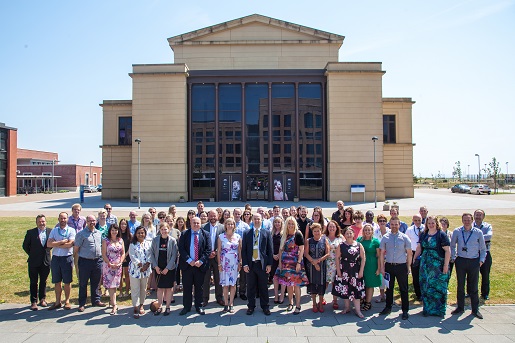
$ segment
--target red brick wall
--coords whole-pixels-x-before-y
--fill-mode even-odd
[[[85,174],[90,172],[89,166],[66,164],[62,164],[60,165],[55,165],[54,168],[55,175],[61,177],[56,179],[57,189],[65,188],[78,188],[81,184],[85,184]],[[19,166],[17,169],[21,171],[20,176],[24,173],[30,172],[34,175],[42,175],[42,173],[52,173],[52,165],[35,165],[33,166]],[[93,178],[91,184],[96,185],[100,183],[100,174],[103,172],[101,167],[92,166],[91,170],[92,174],[97,173],[97,182],[93,182]]]
[[[55,160],[53,159],[58,160],[58,153],[33,150],[25,149],[18,148],[17,151],[18,157],[16,158],[21,159],[34,159],[50,161]]]

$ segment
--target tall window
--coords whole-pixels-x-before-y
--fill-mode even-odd
[[[119,137],[118,144],[121,145],[132,145],[132,117],[119,117]]]
[[[395,115],[383,115],[383,142],[386,144],[391,143],[389,144],[396,143],[396,128]]]
[[[242,88],[241,84],[220,84],[218,97],[219,101],[219,116],[218,120],[219,134],[219,168],[222,173],[236,173],[241,174],[242,170],[241,148],[242,140],[241,132],[242,110]]]
[[[192,191],[193,199],[206,199],[214,196],[215,192],[215,107],[215,88],[214,84],[194,84],[192,88],[191,100],[192,104],[191,121],[192,132],[191,133],[193,169],[193,184]]]

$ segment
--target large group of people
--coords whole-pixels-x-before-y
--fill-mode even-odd
[[[323,313],[328,297],[333,310],[339,310],[342,298],[342,314],[352,312],[361,319],[371,308],[375,288],[381,291],[376,303],[386,302],[379,314],[386,315],[391,313],[394,300],[394,288],[397,281],[401,299],[402,319],[409,318],[409,279],[411,274],[415,298],[423,303],[423,316],[445,316],[449,281],[454,266],[457,279],[457,306],[452,315],[464,312],[466,294],[470,297],[472,314],[479,318],[479,278],[481,274],[481,297],[488,301],[491,263],[490,246],[493,227],[484,221],[485,213],[481,210],[462,214],[462,225],[451,232],[448,218],[431,216],[423,205],[410,226],[399,219],[397,209],[392,209],[389,219],[380,213],[374,223],[374,211],[368,211],[364,214],[338,201],[336,211],[326,218],[321,207],[315,207],[309,217],[306,206],[286,208],[275,206],[268,211],[261,206],[254,212],[250,204],[231,210],[219,208],[206,212],[200,200],[196,210],[188,211],[186,217],[179,216],[174,204],[165,212],[151,208],[137,221],[137,212],[131,211],[128,219],[119,219],[112,214],[112,206],[108,203],[96,215],[80,216],[81,204],[73,204],[71,216],[61,211],[55,228],[48,228],[45,215],[36,216],[36,228],[27,231],[22,247],[28,255],[31,311],[41,308],[71,310],[70,293],[74,267],[79,283],[78,312],[85,311],[89,287],[92,306],[107,307],[101,299],[102,286],[108,294],[112,316],[118,314],[117,296],[131,296],[134,319],[145,314],[144,304],[148,295],[155,290],[157,300],[152,303],[151,309],[154,315],[170,315],[175,292],[183,292],[181,316],[194,309],[201,316],[209,303],[210,289],[213,284],[216,303],[223,307],[222,313],[234,313],[234,299],[239,296],[242,301],[247,301],[247,315],[253,315],[258,297],[260,308],[265,315],[270,315],[269,286],[273,285],[274,304],[279,307],[287,298],[286,310],[296,315],[302,312],[301,301],[303,287],[312,300],[311,311]],[[50,306],[46,300],[46,284],[49,274],[55,287],[56,301]],[[64,304],[61,298],[64,287]]]

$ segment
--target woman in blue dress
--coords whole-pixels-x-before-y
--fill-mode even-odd
[[[423,304],[423,316],[438,316],[443,317],[446,311],[446,307],[449,272],[450,250],[450,242],[447,234],[440,229],[439,222],[436,217],[428,216],[426,222],[424,232],[421,234],[414,259],[421,255],[420,264],[420,281]]]

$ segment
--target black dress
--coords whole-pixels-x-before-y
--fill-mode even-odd
[[[319,265],[321,269],[317,271],[315,267],[307,259],[306,268],[306,272],[309,282],[307,286],[307,290],[308,294],[315,295],[324,295],[326,287],[326,260],[322,261]],[[313,238],[308,239],[305,249],[309,249],[309,256],[314,259],[318,259],[322,257],[326,254],[326,237],[324,236],[317,241]]]
[[[279,234],[274,234],[272,235],[273,249],[273,254],[276,255],[278,254],[280,249],[281,233],[277,233]],[[269,275],[269,282],[272,282],[273,278],[278,267],[279,261],[280,260],[277,260],[273,259],[271,269],[271,271]]]
[[[167,248],[170,237],[164,238],[160,237],[159,250],[158,262],[158,266],[161,270],[165,269],[168,263],[167,254]],[[160,274],[155,276],[158,278],[158,283],[157,288],[172,288],[175,280],[175,269],[168,271],[166,275]]]
[[[122,238],[126,254],[126,258],[125,259],[122,263],[122,267],[127,267],[129,266],[130,258],[129,254],[127,253],[129,250],[130,242],[131,244],[129,237],[123,235]]]
[[[364,279],[359,277],[359,273],[361,265],[361,261],[360,254],[361,244],[356,242],[355,244],[349,245],[344,242],[340,245],[341,258],[339,262],[342,278],[335,277],[334,288],[333,286],[332,294],[341,298],[350,300],[359,299],[365,299],[365,290]]]

